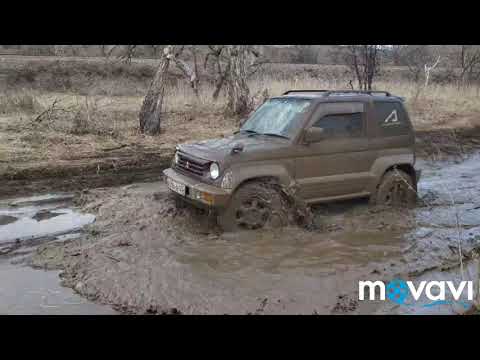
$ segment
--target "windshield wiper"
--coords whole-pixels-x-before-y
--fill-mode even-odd
[[[291,139],[288,137],[280,134],[272,133],[262,133],[252,130],[240,130],[235,133],[241,132],[239,133],[247,133],[252,135],[262,135],[269,136],[278,137],[286,139]]]
[[[259,133],[253,130],[241,130],[243,129],[240,130],[236,132],[235,131],[235,135],[237,133],[242,133],[255,134],[259,134]]]
[[[280,134],[272,133],[262,133],[261,135],[269,136],[278,137],[286,139],[291,139],[288,137]]]

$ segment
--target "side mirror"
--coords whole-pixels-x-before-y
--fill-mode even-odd
[[[314,127],[308,128],[310,129],[305,130],[304,137],[304,141],[307,143],[313,143],[318,142],[325,138],[325,132],[323,128]]]

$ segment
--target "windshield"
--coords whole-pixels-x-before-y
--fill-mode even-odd
[[[306,112],[312,100],[291,98],[281,98],[277,99],[272,99],[266,102],[256,110],[252,116],[244,123],[240,130],[242,132],[246,132],[257,133],[267,135],[274,135],[282,137],[291,138],[294,134],[299,125],[300,116]]]

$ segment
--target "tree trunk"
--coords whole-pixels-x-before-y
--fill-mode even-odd
[[[229,45],[227,48],[227,55],[229,63],[228,65],[227,82],[227,94],[228,98],[227,107],[227,112],[236,115],[246,115],[250,110],[250,95],[247,83],[247,62],[248,46],[242,45]]]
[[[172,47],[165,48],[164,53],[161,59],[159,67],[144,99],[139,115],[140,131],[147,134],[154,135],[160,132],[162,109],[167,72],[172,54]]]
[[[197,67],[195,63],[193,68],[192,68],[184,61],[180,59],[176,56],[175,55],[172,59],[176,64],[177,66],[183,73],[188,80],[193,90],[196,97],[198,98],[199,96],[198,84],[199,82],[197,71]]]

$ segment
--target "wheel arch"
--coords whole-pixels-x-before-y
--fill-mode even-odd
[[[279,165],[275,165],[268,165],[250,166],[244,168],[240,167],[234,170],[234,182],[232,188],[232,194],[236,192],[239,188],[249,182],[258,181],[274,181],[280,185],[287,187],[291,185],[293,179],[286,167]]]
[[[373,180],[369,188],[369,192],[373,194],[377,191],[378,187],[381,183],[386,173],[396,168],[405,172],[409,175],[412,176],[413,182],[416,186],[416,173],[414,167],[414,159],[413,154],[403,154],[401,155],[395,155],[385,156],[377,159],[373,165],[371,172],[373,176]]]
[[[393,165],[386,169],[383,175],[383,177],[386,173],[395,169],[401,170],[411,176],[415,183],[415,179],[416,175],[415,170],[413,164],[407,163],[400,163],[402,164],[397,164]]]
[[[401,163],[399,164],[395,164],[390,166],[386,169],[385,170],[377,183],[375,187],[376,191],[380,185],[386,174],[397,169],[402,171],[411,176],[415,190],[417,190],[416,173],[413,164],[407,163]]]

